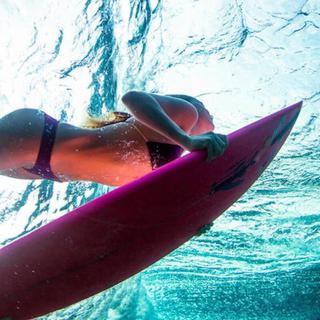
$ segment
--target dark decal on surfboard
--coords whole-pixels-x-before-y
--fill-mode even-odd
[[[282,137],[288,132],[286,131],[290,130],[293,126],[293,125],[297,119],[298,115],[299,115],[299,111],[298,111],[287,124],[283,126],[283,123],[281,122],[285,121],[286,116],[283,116],[281,119],[278,127],[276,130],[276,133],[272,138],[271,146],[272,145],[283,138]],[[280,129],[277,129],[279,128],[280,126]],[[282,129],[281,131],[279,130]],[[284,121],[283,119],[284,117]]]
[[[273,145],[277,142],[281,140],[288,130],[290,130],[295,122],[299,114],[299,110],[292,118],[292,119],[285,124],[286,120],[286,115],[282,116],[278,124],[271,137],[270,137],[265,141],[264,148],[258,152],[256,152],[249,162],[245,164],[245,161],[238,162],[235,166],[236,167],[234,171],[230,177],[220,183],[216,183],[212,184],[210,189],[209,196],[219,191],[229,190],[240,185],[243,181],[243,179],[239,179],[245,174],[249,167],[257,163],[258,155],[266,149]],[[277,150],[275,149],[264,162],[261,167],[258,171],[258,175],[260,175],[267,165],[271,162],[274,157]]]
[[[240,178],[244,176],[244,175],[248,169],[250,167],[255,164],[256,164],[256,160],[254,160],[257,154],[257,151],[251,158],[249,161],[241,161],[236,164],[236,168],[229,178],[226,179],[219,183],[216,183],[212,184],[210,190],[209,195],[213,195],[215,193],[219,191],[224,191],[229,190],[240,185],[244,180]]]
[[[269,140],[269,145],[272,146],[277,142],[279,142],[287,133],[293,126],[299,114],[299,110],[286,125],[285,122],[286,116],[284,116],[280,119],[278,127],[277,127],[272,136],[270,140],[270,137],[266,142]],[[268,165],[273,159],[278,150],[276,149],[278,148],[273,148],[272,152],[268,155],[268,157],[264,162],[260,168],[258,172],[259,176],[265,169]],[[271,144],[270,142],[271,139]]]

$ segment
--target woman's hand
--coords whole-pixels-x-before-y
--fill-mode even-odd
[[[222,155],[226,149],[228,145],[228,139],[226,135],[220,134],[216,134],[212,132],[209,132],[204,134],[193,136],[188,136],[184,144],[184,148],[189,151],[197,150],[202,149],[206,149],[208,154],[207,159],[208,162]]]

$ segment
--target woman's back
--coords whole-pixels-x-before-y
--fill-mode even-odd
[[[1,154],[0,161],[0,173],[8,176],[25,179],[38,179],[42,178],[60,181],[81,180],[92,181],[113,186],[117,186],[127,183],[180,156],[185,148],[190,151],[204,148],[208,148],[208,158],[222,154],[227,145],[225,137],[213,134],[214,126],[208,112],[201,103],[196,108],[190,103],[178,98],[149,94],[141,92],[129,92],[123,97],[123,101],[134,116],[125,117],[125,121],[104,125],[99,128],[83,128],[59,122],[40,110],[26,108],[17,110],[3,117],[0,121]],[[197,137],[192,137],[188,134],[192,131]]]

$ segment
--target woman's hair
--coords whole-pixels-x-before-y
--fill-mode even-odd
[[[97,117],[93,117],[89,115],[86,116],[81,125],[82,127],[87,128],[100,128],[109,125],[125,121],[131,117],[133,116],[128,113],[122,112],[109,112],[101,116]]]

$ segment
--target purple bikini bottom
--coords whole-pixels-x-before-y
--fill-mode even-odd
[[[33,168],[29,169],[25,168],[24,169],[29,172],[41,176],[42,178],[56,181],[61,182],[53,173],[50,166],[50,160],[56,134],[56,132],[59,121],[44,113],[44,127],[41,140],[40,147],[37,159]]]

